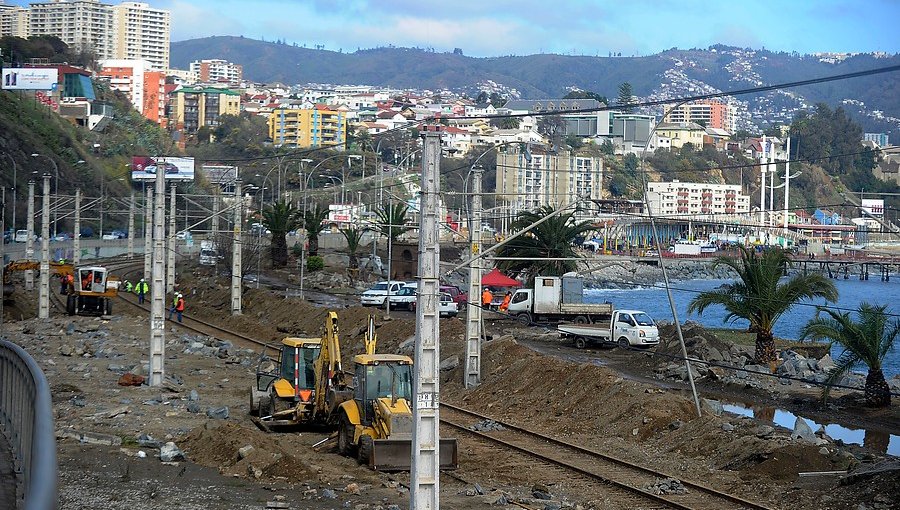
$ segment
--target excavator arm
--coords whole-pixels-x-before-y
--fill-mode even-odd
[[[32,270],[39,270],[41,265],[40,261],[26,259],[10,261],[3,269],[3,284],[8,286],[11,282],[11,273]],[[67,264],[55,262],[49,262],[50,274],[63,275],[67,275],[74,274],[74,268],[72,264]]]
[[[338,318],[336,312],[330,311],[326,317],[319,355],[315,362],[315,413],[324,419],[332,415],[332,408],[344,400],[337,397],[336,392],[346,390],[341,359]]]

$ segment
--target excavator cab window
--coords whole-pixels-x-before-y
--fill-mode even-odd
[[[320,345],[308,345],[299,348],[284,346],[281,358],[281,377],[288,381],[293,385],[295,373],[295,354],[297,349],[299,349],[299,387],[302,389],[315,389],[315,370],[314,363],[319,353],[320,349]]]
[[[375,365],[366,367],[366,396],[367,400],[372,400],[380,398],[393,398],[411,400],[411,365],[403,365],[386,363],[386,364]]]

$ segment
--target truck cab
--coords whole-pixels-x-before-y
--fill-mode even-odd
[[[589,324],[608,321],[612,312],[612,305],[608,303],[585,303],[584,298],[584,280],[574,273],[567,273],[561,277],[553,276],[538,276],[534,278],[533,289],[518,289],[512,297],[507,311],[524,323],[572,321],[581,324]]]
[[[611,339],[615,341],[620,347],[649,347],[659,344],[659,331],[654,321],[647,313],[637,310],[617,310],[613,313],[611,327]]]

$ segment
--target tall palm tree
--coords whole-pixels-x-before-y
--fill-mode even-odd
[[[827,373],[826,385],[823,389],[823,399],[827,399],[830,392],[830,385],[840,380],[856,363],[863,362],[868,368],[864,391],[867,404],[873,407],[889,406],[891,398],[890,388],[886,382],[882,369],[882,362],[900,333],[900,323],[897,319],[889,320],[890,314],[886,313],[887,305],[874,305],[864,302],[859,305],[857,312],[858,321],[853,319],[850,312],[842,313],[820,306],[816,317],[808,322],[801,331],[801,339],[831,340],[841,345],[844,349],[833,368]],[[822,317],[820,312],[825,312],[828,317]]]
[[[328,216],[328,209],[324,208],[319,204],[314,204],[311,208],[307,209],[303,215],[303,226],[307,233],[308,242],[309,256],[318,256],[318,235],[326,228],[325,221]]]
[[[539,275],[558,276],[576,269],[576,260],[545,260],[549,258],[573,258],[577,256],[573,248],[575,239],[594,227],[588,222],[577,222],[574,217],[575,212],[556,215],[533,228],[527,233],[512,240],[498,250],[498,257],[514,257],[526,260],[502,260],[498,265],[502,271],[525,272],[530,278]],[[518,231],[556,212],[551,206],[543,206],[537,210],[520,213],[511,226],[512,230]]]
[[[278,201],[271,206],[267,206],[262,213],[262,223],[265,228],[271,231],[272,239],[270,247],[271,260],[274,267],[283,267],[287,264],[288,254],[286,239],[287,233],[298,228],[301,223],[299,210],[291,204],[284,201]]]
[[[720,255],[712,266],[729,266],[739,275],[735,282],[726,284],[715,290],[700,293],[690,303],[688,311],[702,313],[710,305],[722,305],[727,311],[726,322],[744,318],[750,322],[749,331],[756,332],[755,362],[764,366],[777,359],[772,330],[778,319],[794,305],[806,299],[823,298],[830,302],[836,301],[838,294],[833,282],[821,275],[815,274],[797,274],[780,283],[782,276],[791,263],[787,255],[781,248],[771,248],[758,255],[753,250],[740,246],[741,254],[739,260]]]
[[[357,252],[360,246],[360,242],[363,234],[363,230],[355,227],[349,227],[340,229],[341,234],[345,237],[348,246],[347,250],[349,257],[349,261],[348,268],[350,271],[351,276],[357,272],[359,268],[359,264],[357,256]]]
[[[383,205],[375,211],[378,219],[378,229],[384,235],[393,243],[402,234],[414,228],[406,225],[408,218],[408,206],[405,204],[397,204],[389,203]]]

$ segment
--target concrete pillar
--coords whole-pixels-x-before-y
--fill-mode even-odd
[[[39,292],[39,298],[38,319],[49,319],[49,261],[50,221],[50,174],[43,174],[43,183],[41,241],[41,250]]]
[[[153,230],[153,252],[151,294],[152,298],[151,309],[150,354],[150,386],[161,386],[164,378],[165,340],[165,257],[166,239],[164,222],[165,198],[165,189],[164,172],[160,170],[157,174],[156,189],[161,191],[155,195]]]
[[[241,237],[243,200],[241,192],[241,180],[235,181],[234,200],[234,226],[233,230],[232,259],[231,303],[231,309],[232,315],[242,315],[242,281],[242,242]]]
[[[82,196],[80,188],[76,188],[75,195],[75,212],[73,238],[73,257],[72,262],[74,267],[80,264],[81,251],[80,242],[81,220],[81,202]]]
[[[175,238],[176,222],[176,186],[173,182],[170,186],[170,204],[169,219],[167,256],[166,291],[170,294],[174,292],[175,280],[175,256],[177,239]]]
[[[25,252],[27,260],[34,260],[34,243],[35,239],[34,226],[34,188],[35,184],[33,180],[29,180],[28,185],[28,196],[26,228],[28,232],[26,240],[26,248]],[[26,290],[34,290],[34,274],[32,270],[27,270],[25,273],[25,282]]]
[[[472,185],[471,211],[469,221],[470,243],[469,292],[469,298],[466,310],[466,367],[464,384],[466,388],[474,388],[480,384],[481,330],[482,310],[480,306],[481,298],[482,259],[476,258],[480,252],[481,239],[482,179],[483,170],[479,167],[471,169]]]

